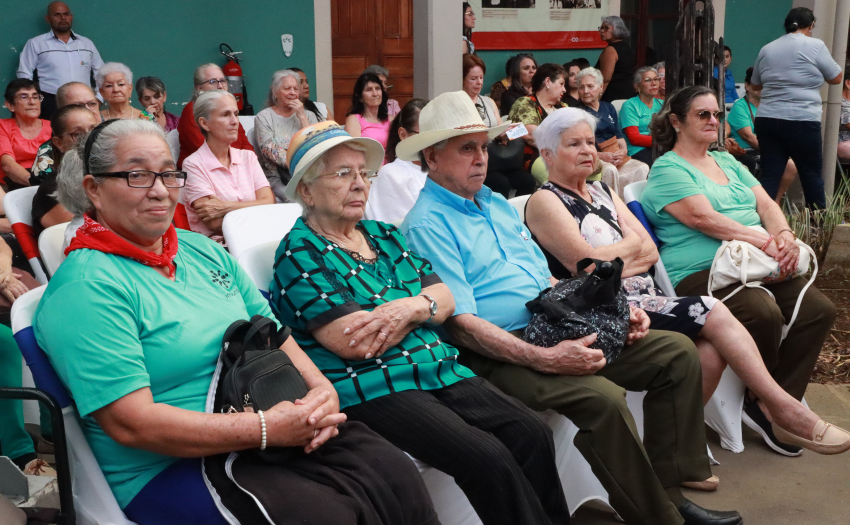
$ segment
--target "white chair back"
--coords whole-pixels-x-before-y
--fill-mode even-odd
[[[166,134],[166,141],[168,145],[171,152],[173,158],[176,163],[180,153],[180,149],[179,134],[177,129],[173,129]]]
[[[268,294],[270,284],[273,278],[273,272],[274,256],[276,251],[280,244],[280,241],[270,241],[265,243],[253,246],[243,251],[237,259],[238,263],[246,272],[258,288],[264,295]]]
[[[32,268],[33,275],[41,284],[46,284],[48,279],[38,258],[38,249],[32,226],[32,201],[39,187],[33,186],[12,191],[6,194],[3,201],[6,215],[12,225],[12,230]]]
[[[63,247],[65,230],[70,223],[66,222],[52,226],[44,230],[40,235],[38,241],[38,246],[40,255],[47,274],[51,277],[54,275],[59,265],[64,261],[65,257]]]
[[[69,457],[74,505],[78,524],[85,525],[109,524],[120,525],[136,525],[125,517],[116,500],[97,462],[80,427],[75,407],[72,403],[64,407],[62,411],[65,428],[65,436]],[[11,312],[11,323],[17,341],[21,341],[19,332],[32,330],[33,316],[46,288],[42,286],[24,294],[14,302]],[[34,344],[34,336],[28,339]]]
[[[631,183],[624,188],[624,200],[626,203],[634,201],[639,201],[641,196],[647,185],[647,181],[639,181]]]
[[[293,203],[283,203],[248,207],[228,213],[223,220],[222,231],[230,252],[238,261],[243,253],[249,248],[272,241],[280,242],[303,212],[300,205]]]
[[[507,200],[516,209],[519,214],[520,220],[524,222],[525,220],[525,209],[527,202],[531,195],[525,195],[523,196],[515,197]]]
[[[614,107],[617,112],[619,118],[619,114],[623,105],[626,100],[627,99],[616,99],[618,100],[613,100],[611,103]]]

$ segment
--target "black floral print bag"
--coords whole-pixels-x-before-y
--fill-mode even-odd
[[[542,291],[537,298],[525,304],[533,315],[524,332],[523,340],[536,346],[551,347],[565,340],[575,340],[596,332],[598,338],[590,347],[602,350],[608,365],[615,360],[625,344],[629,330],[629,305],[621,283],[621,276],[624,264],[620,257],[611,262],[587,258],[577,262],[579,276],[559,281],[554,287]],[[590,264],[596,264],[595,270],[588,274],[582,273]]]

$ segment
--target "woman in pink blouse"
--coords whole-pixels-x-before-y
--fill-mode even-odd
[[[0,120],[0,171],[2,171],[3,182],[11,189],[15,189],[30,186],[30,171],[40,145],[50,139],[52,132],[50,122],[39,118],[42,96],[38,92],[38,83],[28,79],[16,79],[8,84],[5,91],[5,106],[12,114],[11,118]]]
[[[198,150],[183,161],[182,169],[189,174],[180,198],[186,209],[190,226],[193,231],[203,234],[219,242],[224,242],[221,228],[224,216],[231,211],[252,206],[274,203],[274,196],[254,151],[237,149],[230,146],[239,138],[238,108],[234,96],[225,90],[210,90],[202,93],[194,102],[194,119],[206,140]]]
[[[345,130],[353,137],[365,137],[377,140],[386,149],[391,121],[388,115],[388,96],[379,77],[370,73],[364,73],[357,79],[354,89],[351,108],[345,122]]]

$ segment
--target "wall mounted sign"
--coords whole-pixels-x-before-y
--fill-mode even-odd
[[[576,49],[601,48],[607,45],[600,39],[598,30],[602,16],[609,16],[609,0],[469,0],[476,16],[476,25],[472,37],[476,50]]]

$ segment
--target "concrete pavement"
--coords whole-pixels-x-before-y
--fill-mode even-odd
[[[798,458],[783,457],[769,450],[757,434],[744,427],[744,453],[735,454],[720,448],[717,436],[709,429],[709,444],[715,457],[722,465],[713,467],[713,473],[721,478],[720,488],[714,494],[685,490],[685,496],[703,507],[727,510],[734,509],[740,511],[746,525],[850,525],[850,452],[835,456],[822,456],[806,451]],[[850,385],[813,385],[808,388],[806,399],[810,407],[825,420],[850,430]],[[572,525],[622,525],[605,505],[585,505],[576,512]]]

